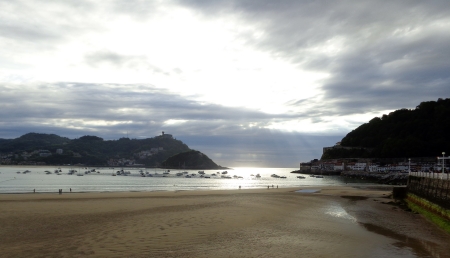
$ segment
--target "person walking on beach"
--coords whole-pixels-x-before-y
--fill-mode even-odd
[[[70,187],[70,192],[72,192],[72,189]]]

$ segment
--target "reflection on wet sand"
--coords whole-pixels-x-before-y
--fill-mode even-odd
[[[429,241],[416,239],[402,234],[397,233],[389,229],[376,225],[368,223],[360,223],[363,227],[369,231],[397,240],[393,245],[401,249],[406,249],[410,248],[414,255],[418,257],[441,257],[437,251],[438,246],[434,243]]]
[[[2,257],[199,257],[436,257],[443,258],[448,252],[449,235],[433,231],[435,227],[417,215],[396,209],[391,205],[382,204],[389,192],[383,190],[357,189],[350,187],[323,187],[316,193],[300,193],[295,189],[268,189],[217,191],[144,192],[103,193],[41,194],[0,195],[0,233]]]

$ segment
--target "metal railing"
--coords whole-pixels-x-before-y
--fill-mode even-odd
[[[409,172],[409,174],[410,176],[421,177],[429,178],[440,179],[450,180],[450,173],[444,173],[426,172],[420,171],[418,172]]]
[[[443,174],[441,180],[439,173],[413,172],[411,172],[408,181],[408,192],[409,192],[418,196],[424,198],[433,203],[437,204],[442,207],[446,209],[450,209],[450,180],[448,180],[448,174]],[[413,175],[417,173],[419,175]],[[446,176],[444,180],[444,175]]]

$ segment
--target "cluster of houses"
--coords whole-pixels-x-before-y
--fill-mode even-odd
[[[447,172],[450,164],[443,163],[442,159],[434,162],[432,158],[418,158],[421,160],[429,160],[425,162],[417,162],[412,159],[401,162],[389,161],[382,163],[374,162],[370,159],[346,159],[336,160],[320,161],[316,159],[309,162],[300,163],[300,170],[319,171],[355,171],[378,172],[416,172],[420,171],[425,172],[442,172],[443,166],[444,164],[444,172]],[[323,147],[323,153],[335,149],[364,149],[368,151],[373,151],[369,148],[353,147],[346,147],[341,145],[341,142],[337,142],[333,147]],[[445,159],[450,159],[450,157],[446,157]]]
[[[137,165],[135,159],[118,158],[116,159],[109,159],[107,162],[108,166],[116,167],[121,166],[133,166]]]
[[[134,156],[138,157],[140,159],[144,159],[149,157],[153,155],[158,153],[159,152],[164,150],[163,147],[154,147],[156,148],[152,148],[149,150],[142,151],[134,154]]]
[[[430,172],[442,172],[442,162],[411,162],[411,161],[386,164],[376,163],[369,161],[362,162],[362,161],[357,162],[353,162],[340,160],[326,161],[313,160],[309,162],[300,163],[300,171],[355,171],[378,172],[406,172],[410,171],[413,172],[417,171]],[[450,165],[444,163],[444,167],[445,171],[448,171]]]
[[[29,152],[24,151],[19,153],[12,153],[0,154],[0,165],[46,165],[42,162],[33,161],[33,157],[48,157],[54,155],[61,155],[64,153],[63,149],[58,149],[53,153],[48,150],[37,150]],[[131,158],[132,159],[122,158],[108,160],[108,166],[124,166],[137,165],[135,159]],[[134,154],[135,157],[139,159],[144,159],[156,154],[162,151],[164,151],[163,147],[156,147],[149,150],[142,151]],[[72,152],[71,153],[73,157],[81,157],[80,153]]]
[[[108,166],[132,166],[143,165],[141,164],[136,163],[136,159],[132,158],[131,159],[123,158],[119,158],[115,159],[111,159],[107,160]],[[164,151],[164,147],[155,147],[148,150],[141,151],[139,152],[134,154],[133,156],[138,159],[145,159],[150,157],[162,151]]]
[[[29,152],[23,151],[19,153],[14,152],[8,153],[0,153],[0,165],[45,165],[45,162],[40,162],[34,161],[36,157],[48,157],[54,155],[60,155],[64,154],[64,149],[56,149],[53,153],[48,150],[36,150]],[[145,159],[150,157],[160,152],[164,151],[164,147],[154,147],[150,149],[138,152],[133,154],[134,158],[126,159],[128,158],[121,158],[111,159],[108,161],[108,165],[113,166],[140,165],[136,163],[135,159]],[[161,135],[155,137],[170,139],[174,139],[171,134],[167,134],[163,131]],[[68,153],[74,157],[83,157],[78,153],[71,151]]]

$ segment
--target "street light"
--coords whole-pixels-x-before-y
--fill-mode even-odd
[[[441,179],[443,178],[444,168],[445,170],[444,164],[445,160],[443,159],[445,159],[444,154],[445,156],[445,152],[442,152],[443,157],[442,164],[442,168]]]
[[[410,176],[411,171],[410,167],[410,163],[411,159],[409,157],[408,161],[409,159],[409,170],[408,171]]]

